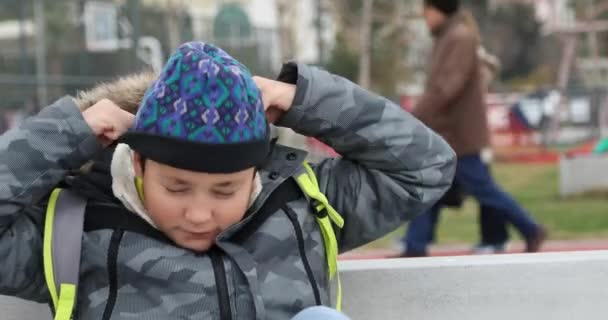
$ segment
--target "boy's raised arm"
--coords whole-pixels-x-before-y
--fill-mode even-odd
[[[44,280],[42,269],[42,232],[45,210],[42,204],[51,191],[64,177],[68,170],[78,168],[93,156],[101,147],[72,98],[66,97],[42,110],[38,115],[26,119],[22,124],[0,136],[0,256],[2,260],[0,267],[0,294],[11,295],[42,302],[46,299]]]
[[[27,207],[38,204],[64,177],[69,170],[78,168],[95,155],[102,148],[95,135],[84,120],[82,115],[72,98],[67,97],[60,100],[41,111],[38,115],[28,118],[19,126],[0,136],[0,203],[0,228],[11,224],[16,218],[15,214]]]
[[[131,126],[134,116],[108,100],[101,100],[90,107],[69,97],[66,97],[43,109],[40,113],[25,120],[22,124],[0,136],[0,256],[3,260],[0,266],[0,294],[12,295],[35,301],[45,301],[47,298],[42,269],[42,247],[43,229],[47,198],[51,192],[69,171],[79,168],[97,154],[106,145],[115,140]],[[84,107],[89,107],[85,111],[81,112]]]
[[[364,90],[346,79],[307,65],[297,65],[292,63],[285,66],[279,79],[297,84],[294,103],[279,124],[293,129],[298,133],[317,138],[331,146],[344,157],[337,159],[328,159],[315,166],[321,190],[327,195],[330,202],[345,219],[345,227],[339,231],[340,252],[346,251],[381,237],[422,212],[439,200],[452,183],[456,162],[455,153],[443,139],[412,116],[388,100]]]

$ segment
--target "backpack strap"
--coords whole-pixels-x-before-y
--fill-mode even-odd
[[[339,228],[343,228],[344,224],[344,220],[336,210],[330,205],[328,200],[325,195],[321,192],[319,186],[315,173],[309,164],[304,161],[303,165],[305,172],[296,177],[296,181],[305,195],[309,200],[315,212],[315,217],[319,225],[324,242],[329,273],[330,282],[336,276],[337,286],[336,309],[340,311],[342,298],[341,289],[341,285],[339,275],[337,271],[338,251],[338,244],[336,235],[333,226],[334,225]]]
[[[76,295],[79,277],[84,215],[87,201],[80,196],[68,190],[62,189],[55,189],[51,194],[47,208],[45,220],[43,243],[43,259],[45,279],[52,299],[52,306],[55,313],[54,320],[71,320],[76,302]]]

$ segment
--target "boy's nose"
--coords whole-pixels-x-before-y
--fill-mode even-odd
[[[188,222],[194,226],[198,226],[207,224],[211,221],[213,216],[212,214],[212,210],[202,207],[191,207],[186,210],[184,217]]]

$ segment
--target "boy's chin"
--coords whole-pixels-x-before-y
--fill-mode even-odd
[[[214,245],[214,241],[212,240],[182,240],[174,239],[175,243],[179,246],[185,249],[186,249],[199,253],[203,253],[207,251]]]

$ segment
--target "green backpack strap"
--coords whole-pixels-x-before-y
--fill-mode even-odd
[[[309,164],[305,162],[303,165],[305,172],[296,177],[296,181],[303,192],[313,204],[314,208],[319,214],[315,215],[321,231],[324,242],[329,272],[330,281],[336,277],[338,286],[337,285],[336,309],[341,311],[341,301],[342,299],[340,277],[337,271],[338,251],[338,242],[332,224],[341,229],[344,225],[344,220],[336,210],[330,205],[328,200],[325,195],[321,192],[319,186],[315,173]]]
[[[68,190],[60,189],[55,189],[50,197],[46,212],[43,245],[43,258],[45,279],[51,296],[55,314],[54,320],[71,320],[76,302],[76,295],[79,276],[81,249],[86,203],[85,199]]]

